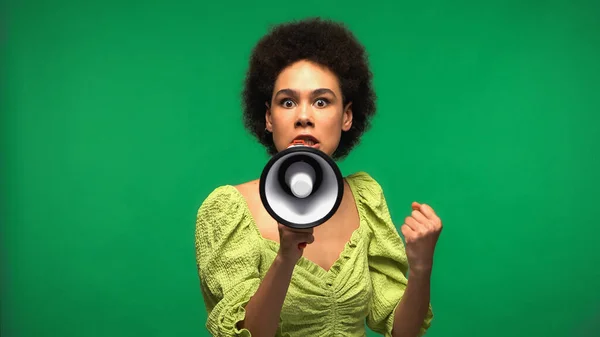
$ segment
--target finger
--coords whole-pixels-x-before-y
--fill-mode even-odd
[[[407,243],[408,242],[412,242],[413,236],[414,238],[415,233],[408,225],[405,225],[401,226],[401,231]]]
[[[420,222],[413,217],[410,217],[410,218],[407,223],[416,234],[426,232],[432,229],[433,229],[433,225],[429,222],[425,222],[425,223]]]
[[[416,220],[420,223],[426,225],[430,223],[430,221],[421,211],[417,210],[413,210],[411,214],[414,219]]]
[[[441,229],[442,227],[442,222],[438,215],[435,212],[429,205],[423,204],[422,206],[422,210],[423,214],[425,214],[435,229]]]
[[[412,217],[419,222],[419,228],[422,230],[435,230],[436,228],[434,221],[429,219],[419,211],[413,211],[412,213]]]
[[[432,220],[436,220],[437,216],[435,212],[430,206],[426,204],[422,204],[420,208],[420,210],[428,219]]]
[[[311,234],[307,234],[309,235],[298,235],[290,236],[289,239],[299,243],[301,242],[305,242],[308,244],[310,244],[314,242],[315,240],[313,235]]]
[[[300,240],[299,239],[298,248],[300,249],[304,249],[308,244],[312,244],[314,241],[314,237],[313,235],[309,235]]]
[[[413,210],[417,210],[420,209],[421,205],[420,203],[416,202],[412,202],[411,207]]]
[[[405,218],[405,223],[412,231],[417,232],[419,231],[420,226],[418,222],[412,217],[410,216]]]

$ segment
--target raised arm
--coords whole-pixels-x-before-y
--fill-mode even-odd
[[[406,241],[406,251],[409,267],[409,277],[407,287],[395,313],[393,329],[392,333],[393,337],[417,337],[421,331],[421,327],[429,308],[430,298],[430,281],[433,264],[433,257],[436,244],[442,229],[442,222],[429,205],[413,202],[412,207],[413,211],[410,216],[406,217],[401,229]]]
[[[422,244],[426,241],[431,242],[431,235],[425,235],[419,239],[409,235],[407,246],[405,245],[391,217],[383,191],[380,185],[367,174],[360,174],[356,180],[357,187],[372,232],[368,252],[369,269],[373,290],[373,294],[370,311],[367,318],[367,325],[374,331],[387,337],[406,336],[414,337],[424,335],[431,324],[433,317],[433,313],[430,301],[431,255],[422,253],[428,250],[430,246]],[[413,212],[417,205],[413,204]]]

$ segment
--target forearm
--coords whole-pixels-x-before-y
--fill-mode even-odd
[[[275,336],[278,327],[281,310],[288,290],[295,264],[284,261],[278,256],[273,262],[256,292],[247,304],[245,308],[246,312],[245,319],[239,324],[240,328],[245,328],[249,330],[253,337]]]
[[[403,296],[399,303],[395,313],[392,334],[395,337],[417,337],[423,323],[429,308],[430,298],[430,282],[431,270],[420,272],[410,272],[408,283]]]

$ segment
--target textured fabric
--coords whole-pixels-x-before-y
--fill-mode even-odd
[[[362,171],[346,178],[354,197],[360,218],[360,225],[353,233],[334,265],[328,271],[304,257],[300,258],[295,268],[282,310],[277,336],[366,336],[365,324],[371,329],[385,336],[391,336],[395,309],[403,294],[407,283],[407,261],[403,243],[391,219],[381,187],[371,176]],[[245,318],[244,307],[256,291],[278,252],[278,243],[262,237],[244,198],[234,186],[224,185],[213,190],[198,209],[195,235],[197,263],[202,292],[208,314],[206,327],[213,336],[252,336],[247,329],[237,329],[236,324]],[[433,316],[431,305],[421,328],[420,336],[429,328]]]

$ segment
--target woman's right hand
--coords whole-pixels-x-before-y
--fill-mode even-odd
[[[314,243],[313,228],[305,229],[295,229],[278,223],[278,227],[280,242],[280,246],[278,254],[279,257],[286,262],[294,264],[300,259],[307,244]]]

